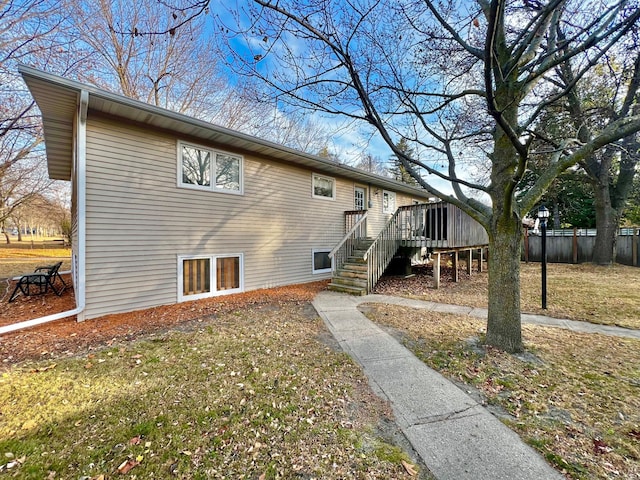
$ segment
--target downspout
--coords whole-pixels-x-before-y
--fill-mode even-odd
[[[83,314],[85,306],[85,266],[86,244],[86,222],[85,218],[86,210],[86,125],[89,93],[85,90],[80,90],[77,116],[76,139],[76,170],[75,174],[77,185],[77,224],[78,232],[76,286],[75,284],[76,302],[76,308],[47,316],[0,327],[0,335],[40,325],[72,316],[78,315],[78,321],[84,320]]]

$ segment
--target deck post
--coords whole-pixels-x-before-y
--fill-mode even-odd
[[[467,268],[467,273],[470,277],[472,273],[473,253],[473,249],[469,249],[468,251]]]
[[[483,269],[483,250],[482,246],[479,250],[478,261],[477,271],[480,273],[482,273]]]
[[[433,266],[433,272],[435,288],[439,290],[440,282],[440,264],[441,254],[439,253],[435,253],[434,255]]]
[[[458,250],[455,250],[453,254],[453,279],[455,283],[459,282],[459,274],[458,270],[459,264],[459,254]]]

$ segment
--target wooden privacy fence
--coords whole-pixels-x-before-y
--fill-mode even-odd
[[[596,229],[581,229],[548,230],[546,241],[547,261],[551,263],[583,263],[592,261]],[[638,250],[640,246],[640,232],[638,226],[619,229],[616,245],[616,262],[632,266],[640,266],[638,255]],[[541,255],[542,239],[541,235],[531,235],[526,229],[522,254],[523,261],[541,262]]]

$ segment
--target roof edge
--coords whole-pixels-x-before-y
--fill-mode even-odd
[[[431,196],[427,190],[409,185],[390,178],[378,175],[346,165],[334,162],[319,156],[300,151],[292,148],[257,137],[237,131],[183,114],[104,90],[94,86],[46,72],[20,63],[17,71],[23,76],[31,77],[67,89],[74,90],[78,92],[87,91],[90,95],[101,99],[144,111],[150,114],[164,117],[229,136],[241,140],[251,142],[263,147],[284,153],[297,156],[332,169],[337,169],[343,172],[345,176],[350,177],[356,176],[367,178],[369,183],[393,185],[395,190],[426,197]]]

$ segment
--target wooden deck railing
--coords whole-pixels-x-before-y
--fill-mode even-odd
[[[428,240],[431,246],[444,246],[448,239],[448,233],[449,210],[452,206],[440,201],[439,203],[423,204],[418,204],[398,207],[398,228],[401,230],[402,240],[409,242],[423,243]]]
[[[400,246],[415,248],[425,247],[434,249],[453,248],[461,248],[488,244],[486,232],[480,224],[456,207],[445,202],[438,203],[418,204],[399,207],[377,236],[363,257],[368,266],[368,291],[370,292],[384,272]],[[367,211],[349,211],[344,213],[347,233],[340,243],[328,255],[334,259],[334,270],[341,268],[348,257],[352,254],[359,240],[367,237]]]
[[[346,235],[343,238],[329,254],[329,257],[334,259],[333,264],[333,268],[334,272],[343,266],[348,257],[352,255],[355,248],[359,241],[367,236],[367,221],[368,211],[358,211],[356,212],[345,212],[345,216],[347,224],[354,219],[355,215],[350,215],[357,213],[359,218],[352,225],[347,231]]]
[[[401,217],[401,212],[405,210],[398,209],[380,232],[373,243],[368,249],[362,258],[367,262],[368,268],[368,273],[367,292],[370,293],[377,282],[382,275],[397,251],[402,238],[402,231],[399,220]]]
[[[357,222],[361,220],[365,216],[368,214],[368,210],[355,210],[351,211],[344,211],[345,219],[345,232],[349,232]]]

